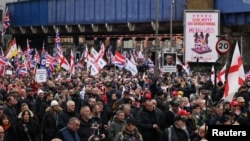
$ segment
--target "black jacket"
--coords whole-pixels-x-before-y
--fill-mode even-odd
[[[58,127],[57,125],[58,129],[60,129],[64,127],[68,124],[69,119],[72,117],[79,117],[79,113],[75,112],[76,111],[72,112],[68,112],[65,108],[65,110],[62,110],[64,111],[60,113],[58,117]]]
[[[22,120],[18,122],[15,127],[17,135],[16,138],[17,136],[16,140],[17,139],[16,141],[40,141],[40,127],[35,121],[31,120],[27,123],[23,122],[25,121],[22,121]],[[32,140],[29,140],[29,136],[30,138]]]
[[[147,110],[144,108],[143,108],[138,112],[137,119],[137,127],[138,127],[140,132],[142,135],[144,141],[150,141],[155,140],[155,141],[159,140],[159,136],[162,128],[159,130],[157,130],[153,128],[153,124],[158,124],[156,125],[161,126],[162,124],[162,120],[163,116],[161,111],[158,109],[159,110],[154,110],[151,112]]]

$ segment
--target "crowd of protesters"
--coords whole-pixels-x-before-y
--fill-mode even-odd
[[[112,67],[106,67],[98,74],[92,77],[86,70],[77,70],[75,76],[71,76],[65,71],[61,70],[48,77],[47,83],[36,83],[34,79],[34,74],[30,72],[25,77],[17,78],[14,69],[12,74],[1,77],[0,96],[1,101],[0,110],[0,141],[90,141],[154,141],[194,141],[207,140],[207,125],[250,125],[249,95],[250,81],[245,83],[245,85],[240,87],[233,101],[222,101],[224,86],[223,82],[219,82],[214,87],[209,75],[194,73],[186,74],[182,69],[175,73],[166,73],[162,77],[156,78],[149,71],[139,72],[135,77],[125,70]]]

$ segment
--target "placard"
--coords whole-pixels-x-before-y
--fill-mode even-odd
[[[37,83],[42,83],[47,81],[47,73],[46,69],[37,69],[36,72],[35,79]]]

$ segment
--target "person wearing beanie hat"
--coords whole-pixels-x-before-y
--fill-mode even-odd
[[[136,121],[134,117],[131,116],[126,119],[126,124],[131,124],[135,125],[136,123]]]
[[[51,103],[50,107],[51,106],[58,106],[59,104],[56,100],[52,100]]]
[[[168,127],[163,130],[165,131],[161,134],[161,138],[160,141],[175,141],[173,140],[180,141],[188,141],[190,140],[190,136],[189,133],[186,128],[186,119],[182,117],[177,115],[174,119],[174,121],[173,126]]]
[[[161,90],[158,90],[154,99],[156,100],[157,106],[156,104],[157,108],[158,108],[163,111],[167,110],[165,109],[170,107],[168,105],[167,103],[168,103],[166,99],[165,100],[165,96],[163,90],[164,89],[159,89]]]
[[[193,129],[197,129],[202,125],[204,124],[206,116],[205,118],[201,113],[201,106],[200,108],[199,104],[196,103],[191,106],[192,111],[191,109],[192,116],[190,120],[191,120],[190,122],[194,123],[191,128]]]
[[[115,136],[114,141],[143,141],[142,135],[141,135],[136,126],[136,121],[134,117],[129,117],[126,119],[126,123],[124,127],[121,132],[120,132]]]
[[[53,139],[56,135],[58,128],[57,130],[58,117],[61,114],[62,110],[62,109],[59,104],[56,100],[52,100],[50,103],[50,105],[45,111],[45,113],[43,117],[42,123],[43,127],[41,133],[43,137],[43,140],[45,141],[49,141]],[[56,116],[57,118],[55,118]]]

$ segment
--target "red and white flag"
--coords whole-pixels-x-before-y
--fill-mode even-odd
[[[243,66],[242,57],[239,50],[238,42],[236,42],[236,44],[232,59],[228,74],[227,81],[226,79],[224,94],[223,99],[226,100],[231,101],[234,97],[235,93],[237,92],[239,87],[243,85],[245,80],[245,75]]]
[[[68,71],[69,71],[69,64],[67,60],[63,55],[64,54],[58,54],[58,59],[60,60],[58,60],[61,67]]]
[[[98,57],[96,59],[97,61],[98,59],[103,57],[105,53],[105,47],[103,42],[101,45],[100,51],[99,49]]]
[[[90,67],[91,71],[90,69],[91,72],[91,75],[95,75],[99,73],[103,67],[107,64],[105,60],[102,58],[104,54],[104,51],[102,54],[102,52],[104,48],[100,47],[102,48],[98,53],[93,47],[91,50],[90,56],[87,58],[89,58],[87,64],[87,71]]]
[[[131,62],[127,57],[126,59],[126,63],[125,68],[128,72],[129,70],[134,77],[138,72],[137,66]]]
[[[75,58],[72,50],[71,49],[70,62],[70,74],[73,75],[75,74],[75,61],[74,60]]]
[[[101,71],[104,66],[106,66],[107,62],[102,58],[98,58],[100,59],[96,61],[92,61],[94,62],[90,65],[91,69],[91,74],[89,75],[93,75],[93,76],[97,74]]]
[[[116,66],[120,68],[123,68],[126,62],[126,58],[120,53],[117,51],[115,53],[115,60],[114,58],[115,66]]]
[[[84,58],[85,60],[83,61],[88,62],[89,58],[89,53],[87,45],[86,48],[84,52]]]

